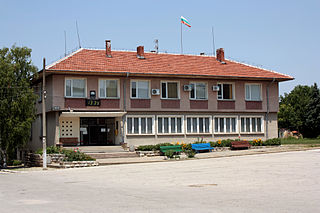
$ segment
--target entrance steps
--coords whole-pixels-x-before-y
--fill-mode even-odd
[[[85,153],[88,155],[96,159],[100,159],[117,158],[129,158],[138,157],[138,155],[134,152],[117,152],[113,153]]]
[[[74,149],[76,148],[92,157],[96,159],[100,159],[117,158],[127,158],[138,157],[138,155],[134,152],[125,151],[122,147],[123,146],[76,146],[74,147],[66,147],[64,148],[70,149]]]

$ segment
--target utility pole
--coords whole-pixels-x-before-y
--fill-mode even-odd
[[[43,58],[43,73],[42,94],[42,124],[43,132],[42,136],[43,150],[43,170],[47,170],[47,161],[46,144],[46,108],[45,101],[46,97],[45,82],[45,77],[46,71],[45,67],[46,61],[45,63],[45,58]]]

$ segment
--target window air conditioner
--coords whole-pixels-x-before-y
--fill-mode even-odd
[[[160,90],[158,89],[152,89],[152,95],[160,95]]]
[[[185,92],[186,91],[191,91],[192,90],[192,86],[190,85],[185,85],[183,87]]]
[[[220,90],[219,86],[215,85],[212,87],[213,92],[214,91],[219,91]]]

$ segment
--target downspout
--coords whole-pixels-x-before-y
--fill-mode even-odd
[[[124,78],[123,87],[123,112],[126,112],[127,111],[126,100],[126,83],[129,76],[129,72],[126,73],[126,78]],[[125,128],[125,125],[126,115],[127,114],[123,115],[122,120],[122,125],[123,123],[122,130],[122,139],[121,139],[124,144],[125,142],[125,135],[124,137],[125,131],[124,132]]]
[[[269,89],[271,85],[271,84],[275,82],[275,78],[273,78],[272,82],[271,82],[267,85],[266,94],[267,98],[266,96],[267,100],[267,105],[266,120],[266,138],[267,140],[269,136],[268,135],[268,130],[269,114],[269,110],[270,112],[269,105]]]

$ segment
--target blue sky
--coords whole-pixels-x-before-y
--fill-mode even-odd
[[[180,24],[179,19],[181,15],[188,19],[192,27],[183,26],[183,41],[184,53],[193,54],[205,53],[212,54],[212,42],[211,27],[214,27],[216,48],[224,47],[226,59],[227,58],[272,70],[293,76],[296,80],[280,83],[280,94],[290,92],[297,84],[310,85],[316,82],[320,86],[320,52],[320,0],[291,1],[279,0],[258,1],[254,0],[194,1],[152,1],[106,1],[98,0],[92,1],[72,0],[38,1],[34,0],[24,1],[12,0],[8,1],[0,0],[0,48],[15,46],[26,46],[32,49],[32,60],[37,67],[41,68],[42,58],[46,57],[48,63],[55,61],[64,55],[64,30],[67,34],[67,50],[70,51],[78,47],[77,35],[75,22],[78,22],[81,43],[82,47],[104,48],[105,39],[111,39],[112,49],[123,50],[135,50],[137,46],[144,45],[147,51],[154,49],[154,39],[159,39],[159,50],[163,52],[180,53]]]

